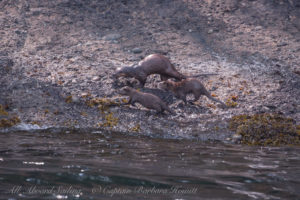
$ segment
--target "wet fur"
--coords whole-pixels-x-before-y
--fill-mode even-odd
[[[129,100],[128,104],[135,106],[135,103],[139,103],[145,107],[149,109],[151,109],[155,110],[159,113],[163,113],[165,110],[172,114],[175,114],[175,112],[170,109],[159,97],[153,94],[148,93],[144,93],[134,89],[127,86],[125,87],[124,87],[120,90],[120,94],[129,96]]]
[[[159,54],[153,54],[148,56],[141,61],[139,63],[137,66],[125,67],[118,69],[114,76],[116,78],[123,76],[124,77],[132,77],[138,79],[142,87],[145,85],[147,77],[152,74],[160,74],[162,82],[163,81],[165,81],[170,78],[174,78],[179,81],[188,77],[182,74],[177,71],[173,64],[171,64],[170,60],[164,56]],[[203,75],[214,75],[212,74],[200,74],[198,75],[192,76],[190,77],[195,77]]]
[[[210,99],[221,104],[225,107],[227,106],[221,101],[211,96],[211,94],[206,90],[204,86],[198,79],[193,78],[189,78],[179,82],[175,82],[168,80],[163,82],[162,84],[162,88],[165,89],[169,90],[178,98],[183,100],[185,104],[187,104],[186,97],[189,94],[193,94],[194,96],[194,101],[196,101],[201,97],[199,96],[203,95],[207,96]]]

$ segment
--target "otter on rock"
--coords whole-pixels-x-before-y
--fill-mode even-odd
[[[138,103],[149,109],[151,109],[155,110],[159,113],[163,113],[164,109],[165,110],[172,114],[177,114],[169,108],[159,97],[153,94],[148,93],[144,93],[127,86],[125,86],[120,90],[120,94],[129,96],[130,100],[129,98],[128,104],[135,106],[136,101]]]
[[[162,82],[163,81],[165,81],[170,78],[174,78],[180,81],[181,80],[190,77],[195,77],[209,75],[217,75],[212,73],[210,74],[202,74],[191,76],[186,76],[178,72],[175,68],[173,64],[171,64],[170,60],[164,56],[159,54],[153,54],[146,57],[137,64],[139,65],[133,66],[128,66],[120,68],[117,69],[117,72],[112,76],[116,79],[123,76],[124,77],[132,77],[140,81],[141,86],[144,87],[147,77],[148,76],[152,74],[160,74]]]
[[[186,98],[187,94],[193,94],[194,96],[194,101],[197,101],[201,95],[205,95],[206,96],[210,99],[214,101],[218,102],[224,106],[225,107],[227,107],[223,102],[211,96],[211,94],[207,91],[203,85],[198,79],[193,78],[189,78],[178,82],[174,82],[169,80],[165,81],[160,84],[160,87],[165,90],[169,90],[178,98],[183,100],[186,105],[187,103]]]

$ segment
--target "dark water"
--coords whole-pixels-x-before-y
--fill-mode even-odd
[[[202,142],[185,140],[174,140],[117,134],[113,133],[89,132],[84,133],[65,131],[61,132],[38,131],[34,132],[13,132],[0,134],[0,189],[1,199],[175,199],[271,199],[300,199],[300,149],[292,147],[265,148]]]

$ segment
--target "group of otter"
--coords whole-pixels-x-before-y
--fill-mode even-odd
[[[178,72],[175,68],[171,63],[169,59],[162,55],[157,54],[153,54],[146,57],[141,61],[139,62],[137,66],[125,67],[119,68],[115,74],[114,73],[114,78],[125,77],[129,77],[137,79],[140,83],[143,88],[145,84],[147,77],[152,74],[159,74],[161,78],[162,84],[160,84],[162,89],[171,91],[176,97],[184,101],[185,104],[187,104],[186,97],[189,93],[194,95],[194,101],[197,101],[201,95],[205,95],[210,99],[219,103],[226,107],[224,103],[217,99],[211,96],[211,95],[205,88],[202,83],[197,79],[193,77],[204,75],[211,75],[209,74],[202,74],[194,76],[186,76]],[[144,93],[127,86],[125,86],[120,90],[120,94],[125,95],[130,97],[128,103],[134,106],[136,102],[140,104],[149,109],[153,109],[160,113],[166,110],[167,111],[172,114],[176,113],[170,109],[162,99],[155,95],[150,93]],[[171,78],[175,78],[178,82],[170,81]]]

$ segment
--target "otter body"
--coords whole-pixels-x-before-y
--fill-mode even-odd
[[[218,102],[224,106],[225,107],[227,106],[221,101],[211,96],[211,94],[206,90],[204,86],[198,79],[193,78],[189,78],[179,82],[175,82],[168,80],[163,82],[162,84],[162,88],[165,89],[172,91],[174,95],[178,98],[183,100],[185,104],[187,103],[186,98],[187,95],[189,94],[193,94],[194,96],[194,101],[197,101],[201,95],[205,95],[206,96],[210,99],[214,101]]]
[[[170,60],[164,56],[159,54],[153,54],[148,56],[138,63],[138,65],[129,67],[123,67],[117,70],[117,71],[114,75],[115,78],[122,77],[120,76],[127,77],[132,77],[138,79],[142,87],[145,85],[147,77],[152,74],[160,74],[162,82],[170,78],[174,78],[178,80],[181,80],[187,78],[186,76],[178,72],[175,68],[173,64],[171,64]],[[197,75],[194,77],[198,76],[205,75],[213,75],[211,74],[202,74],[201,75]]]
[[[128,67],[124,67],[117,70],[117,72],[113,75],[117,78],[122,76],[127,77],[131,77],[135,78],[140,81],[140,83],[143,87],[146,82],[147,77],[152,74],[160,74],[161,78],[161,80],[165,81],[169,78],[174,78],[178,80],[185,78],[185,76],[179,73],[171,63],[165,56],[158,54],[153,54],[148,56],[141,61],[139,62],[137,66]]]
[[[130,104],[134,106],[136,102],[139,103],[145,107],[149,109],[151,109],[155,110],[159,113],[161,113],[165,110],[172,114],[175,114],[175,112],[170,109],[159,97],[153,94],[148,93],[144,93],[134,89],[127,86],[125,87],[124,87],[120,90],[120,94],[126,95],[130,97],[128,104]]]

